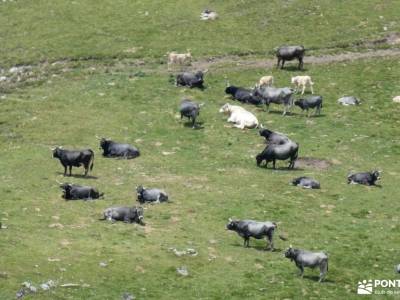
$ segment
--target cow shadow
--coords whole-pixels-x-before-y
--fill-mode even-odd
[[[306,279],[318,282],[319,280],[319,276],[315,275],[303,275],[303,279]],[[336,283],[336,281],[328,279],[325,279],[321,282],[324,283]],[[297,274],[298,276],[298,273]]]
[[[298,68],[298,64],[294,64],[292,65],[284,66],[283,69],[279,67],[280,70],[283,70],[291,72],[307,72],[308,70],[309,69],[302,67],[304,68],[300,69]]]
[[[268,114],[282,115],[280,116],[284,117],[289,116],[293,116],[300,115],[300,114],[295,112],[291,112],[287,111],[285,115],[283,115],[283,111],[275,110],[270,110],[268,113],[266,109],[263,110]]]
[[[86,176],[83,174],[72,174],[71,177],[68,173],[67,175],[63,177],[66,178],[76,178],[93,179],[98,179],[98,177],[90,175],[86,175]],[[58,175],[64,175],[64,173],[62,172],[57,172]]]
[[[282,252],[283,250],[284,249],[276,248],[271,251],[270,249],[266,249],[265,246],[266,245],[251,245],[248,247],[243,246],[243,244],[237,243],[232,243],[231,245],[235,247],[247,249],[253,249],[257,251],[264,252]]]
[[[196,122],[194,128],[193,127],[193,125],[191,121],[188,121],[184,123],[184,127],[191,128],[193,128],[195,130],[197,130],[204,129],[204,125],[203,127],[204,122]]]
[[[268,169],[265,164],[257,167],[261,168],[274,171],[287,171],[291,172],[296,171],[304,171],[304,169],[302,168],[295,167],[292,169],[287,168],[289,167],[276,167],[275,169],[270,165],[269,164]]]

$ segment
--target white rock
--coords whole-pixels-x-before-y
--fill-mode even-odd
[[[189,273],[186,266],[181,266],[183,267],[177,268],[177,273],[180,275],[184,276],[188,276],[189,274]]]
[[[392,100],[394,101],[392,102],[399,103],[400,103],[400,96],[395,96]]]

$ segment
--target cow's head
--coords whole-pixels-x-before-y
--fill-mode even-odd
[[[238,225],[238,221],[232,220],[230,217],[228,221],[230,222],[226,225],[226,229],[229,230],[235,231],[237,229]]]
[[[144,216],[144,211],[142,207],[136,207],[134,208],[136,217],[138,223],[142,225],[145,225],[144,220],[143,222]]]
[[[306,100],[302,99],[299,99],[294,102],[295,105],[301,107],[299,108],[304,109],[304,101]]]
[[[234,95],[236,92],[238,88],[234,86],[227,86],[225,90],[226,95],[227,94]]]
[[[284,252],[284,256],[292,261],[296,258],[296,249],[292,248],[292,245],[290,245],[290,247]]]
[[[259,131],[259,135],[265,137],[267,140],[269,137],[273,132],[265,128],[266,129],[262,129]]]
[[[57,148],[53,149],[53,158],[60,158],[60,156],[61,148],[59,147],[55,147]]]
[[[221,107],[219,111],[220,113],[224,113],[227,114],[231,112],[231,105],[228,103],[225,104]]]
[[[377,170],[373,170],[375,171],[371,172],[372,176],[374,179],[374,181],[379,180],[381,179],[380,174],[381,173]]]
[[[108,148],[108,147],[111,142],[111,140],[104,138],[103,137],[100,141],[100,148],[98,149],[102,149],[104,150]]]
[[[137,186],[136,191],[138,196],[142,196],[141,195],[145,189],[142,185],[138,185],[140,186]]]
[[[260,166],[264,158],[263,157],[262,153],[261,153],[257,155],[256,158],[256,162],[257,166]]]

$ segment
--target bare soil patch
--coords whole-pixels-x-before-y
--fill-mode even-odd
[[[332,164],[332,163],[326,160],[309,157],[301,157],[297,159],[295,164],[295,168],[310,168],[320,170],[327,170]]]

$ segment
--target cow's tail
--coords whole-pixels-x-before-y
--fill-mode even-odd
[[[90,166],[90,171],[92,171],[94,164],[94,153],[90,148],[89,150],[91,153],[91,157],[89,162]]]

